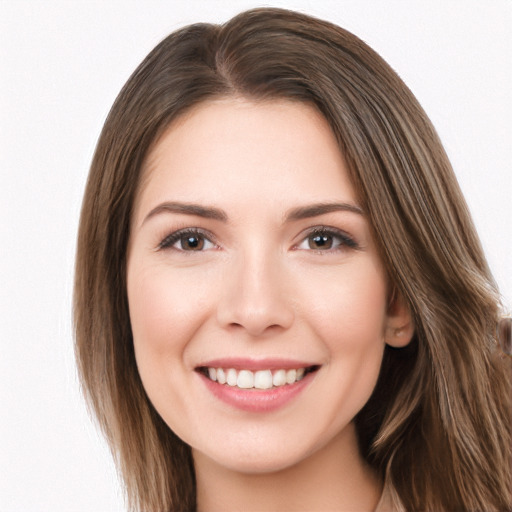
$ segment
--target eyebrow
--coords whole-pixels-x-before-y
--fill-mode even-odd
[[[343,211],[355,213],[360,215],[364,215],[364,210],[360,207],[354,204],[344,203],[321,203],[317,204],[294,208],[287,213],[285,217],[285,221],[295,221],[305,219],[339,211]]]
[[[152,209],[144,219],[142,225],[151,218],[163,212],[175,213],[192,215],[226,222],[228,218],[226,213],[223,210],[213,207],[202,206],[197,204],[176,202],[165,202]]]
[[[214,207],[204,206],[192,203],[172,202],[165,202],[160,204],[151,210],[144,219],[142,225],[151,218],[164,212],[193,215],[199,217],[227,222],[228,216],[224,210]],[[301,220],[339,211],[357,213],[355,214],[364,215],[364,210],[356,205],[348,203],[321,203],[294,208],[288,211],[285,216],[285,222]]]

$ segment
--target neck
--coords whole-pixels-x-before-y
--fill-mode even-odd
[[[220,466],[206,455],[194,452],[197,487],[198,512],[233,512],[243,510],[247,512],[266,512],[299,511],[303,512],[324,510],[335,511],[369,512],[374,511],[383,488],[373,472],[362,459],[357,448],[355,429],[352,425],[328,444],[305,459],[290,467],[275,472],[254,474],[242,473]]]

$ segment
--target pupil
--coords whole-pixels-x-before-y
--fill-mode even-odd
[[[189,236],[184,238],[183,243],[184,248],[192,250],[201,250],[203,246],[204,243],[202,238],[195,236]]]
[[[314,235],[312,239],[312,245],[316,248],[330,248],[332,245],[332,237],[327,235]]]

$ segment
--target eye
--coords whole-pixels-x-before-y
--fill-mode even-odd
[[[357,249],[359,245],[349,236],[341,231],[330,228],[314,228],[300,243],[297,247],[297,249],[305,250],[324,251],[334,251],[344,247]]]
[[[178,251],[191,252],[199,252],[215,248],[216,246],[208,237],[206,234],[199,230],[195,229],[186,229],[184,230],[180,230],[170,234],[159,244],[158,249],[174,249]]]

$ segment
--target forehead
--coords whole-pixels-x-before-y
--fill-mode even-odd
[[[256,102],[238,98],[227,98],[199,104],[171,124],[151,150],[144,164],[138,204],[168,200],[219,202],[234,201],[264,201],[273,198],[281,202],[355,200],[355,193],[349,178],[345,162],[334,135],[325,119],[313,105],[283,100],[261,101]]]

